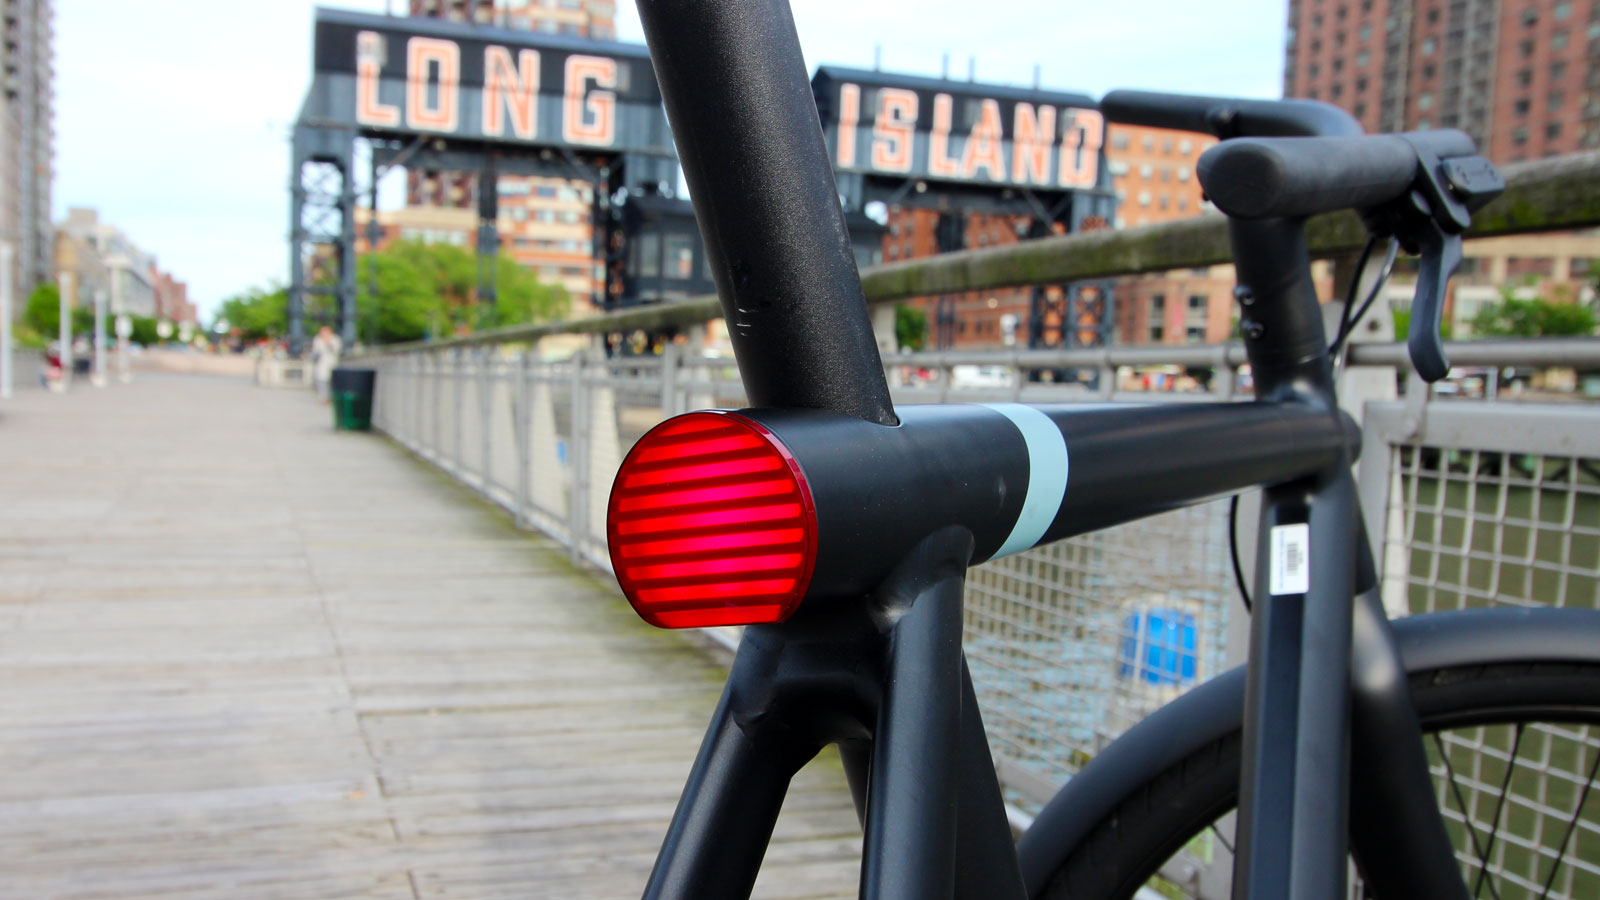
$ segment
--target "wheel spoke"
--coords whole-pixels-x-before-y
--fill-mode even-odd
[[[1222,832],[1217,826],[1215,822],[1211,822],[1210,828],[1231,856],[1235,853],[1233,844],[1224,836]]]
[[[1451,790],[1462,813],[1465,830],[1474,850],[1481,860],[1487,858],[1480,846],[1478,836],[1472,822],[1472,816],[1463,796],[1446,748],[1438,732],[1432,735],[1446,770]],[[1491,896],[1496,900],[1500,900],[1497,889],[1493,881],[1489,881]]]
[[[1506,794],[1515,767],[1525,724],[1520,722],[1515,725],[1514,737],[1493,815],[1491,819],[1491,830],[1486,844],[1484,853],[1480,858],[1482,864],[1473,891],[1474,899],[1478,897],[1488,873],[1490,863],[1489,856],[1492,852],[1498,835],[1502,813],[1504,809]]]
[[[1540,900],[1548,900],[1548,896],[1565,855],[1567,844],[1571,839],[1585,804],[1587,797],[1594,785],[1597,772],[1600,772],[1600,749],[1597,749],[1585,784],[1576,801],[1572,817],[1569,821],[1562,839],[1557,845],[1557,857],[1552,866],[1540,896]]]

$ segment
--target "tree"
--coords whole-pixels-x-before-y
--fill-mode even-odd
[[[1503,337],[1580,336],[1593,334],[1596,326],[1595,314],[1591,309],[1577,304],[1553,303],[1540,299],[1517,299],[1508,290],[1503,291],[1502,302],[1483,306],[1472,319],[1473,334],[1483,337]]]
[[[902,348],[908,348],[914,351],[921,351],[925,345],[928,323],[926,311],[906,304],[897,304],[895,308],[895,334],[897,345]]]
[[[60,294],[55,284],[40,284],[31,293],[25,307],[23,319],[27,326],[42,336],[53,337],[57,334],[59,327]]]
[[[215,321],[227,320],[230,330],[236,330],[245,339],[277,338],[287,335],[287,289],[280,286],[263,288],[250,288],[225,299],[219,308]]]
[[[358,261],[357,278],[358,330],[364,340],[381,343],[449,336],[460,331],[516,325],[564,318],[570,306],[564,287],[540,283],[534,272],[502,253],[495,261],[496,300],[492,307],[478,303],[478,259],[469,249],[453,245],[400,241],[375,254],[367,254]],[[368,292],[374,265],[377,277],[376,303]]]

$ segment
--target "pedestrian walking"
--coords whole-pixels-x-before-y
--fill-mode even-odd
[[[321,327],[313,341],[311,349],[311,358],[313,366],[313,378],[318,398],[325,404],[330,402],[330,387],[331,377],[342,350],[341,338],[327,325]]]

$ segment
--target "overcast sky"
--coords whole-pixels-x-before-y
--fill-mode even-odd
[[[248,286],[287,281],[287,136],[309,78],[312,1],[294,0],[236,3],[207,0],[56,0],[56,219],[71,205],[94,206],[188,285],[205,318],[221,299]],[[1118,0],[1112,3],[1075,0],[797,0],[795,15],[809,70],[822,63],[870,67],[878,45],[884,70],[936,76],[948,51],[951,76],[965,79],[971,57],[980,82],[1028,85],[1038,63],[1044,87],[1100,94],[1116,86],[1267,97],[1280,93],[1286,0]],[[644,42],[632,0],[618,0],[619,39]],[[347,0],[333,5],[383,13],[385,0]]]

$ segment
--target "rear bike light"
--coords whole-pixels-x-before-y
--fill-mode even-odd
[[[624,459],[612,489],[606,519],[611,562],[626,598],[641,617],[660,628],[682,628],[779,622],[793,613],[809,586],[816,554],[816,517],[810,492],[800,468],[788,450],[764,426],[732,413],[694,412],[668,420],[644,435]]]

